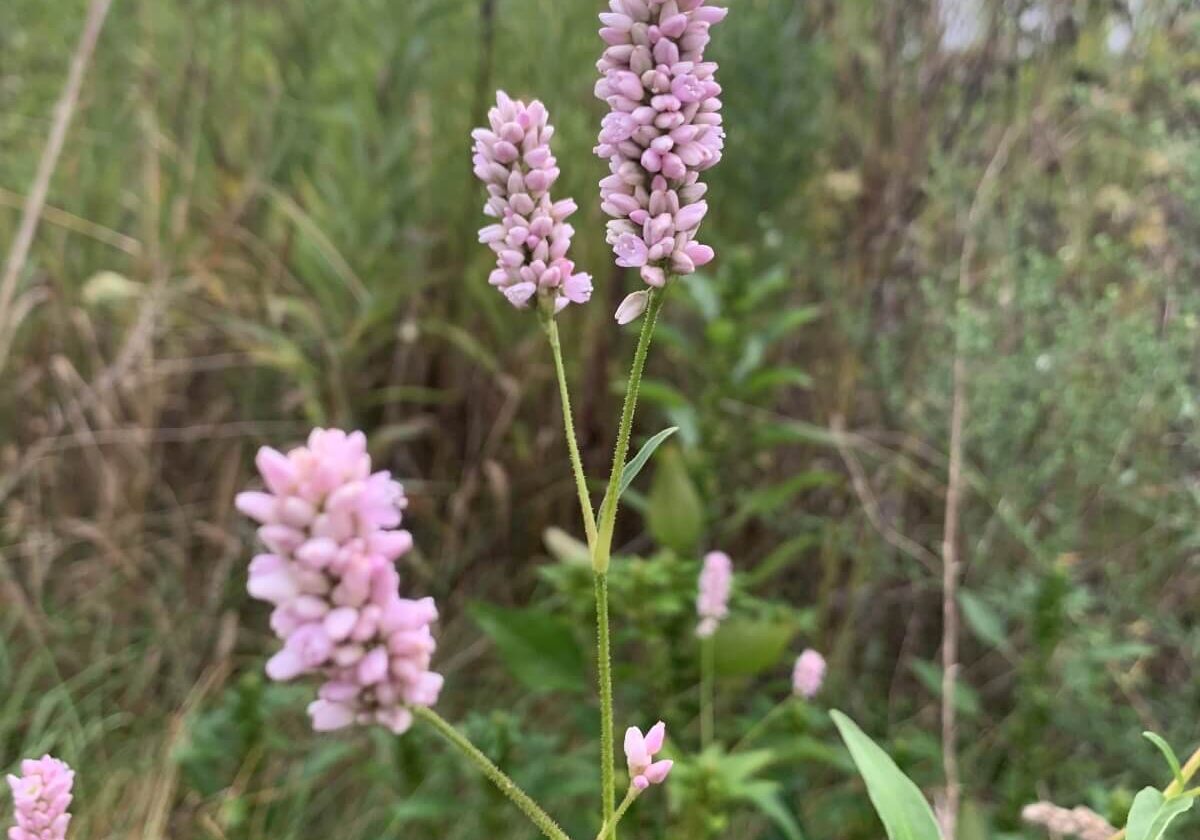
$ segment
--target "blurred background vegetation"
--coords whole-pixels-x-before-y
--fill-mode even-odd
[[[1200,15],[1187,0],[735,0],[710,49],[720,63],[729,136],[704,231],[719,260],[674,291],[653,359],[636,437],[680,427],[631,491],[614,576],[619,726],[669,720],[679,765],[668,808],[643,807],[628,837],[879,838],[880,829],[822,708],[843,707],[933,796],[942,783],[940,750],[941,543],[955,347],[968,370],[959,736],[966,793],[959,840],[1043,836],[1019,823],[1020,806],[1040,798],[1090,806],[1120,825],[1133,790],[1164,781],[1159,758],[1138,732],[1155,728],[1189,753],[1200,738],[1200,527],[1200,274]],[[604,165],[590,155],[603,105],[592,98],[599,0],[117,0],[101,38],[14,307],[20,329],[0,372],[0,762],[52,750],[79,768],[76,837],[219,838],[529,837],[507,804],[424,732],[315,737],[302,712],[310,688],[265,685],[266,615],[243,594],[253,534],[231,509],[258,445],[295,443],[313,423],[366,429],[378,460],[405,480],[419,552],[404,565],[405,586],[442,604],[438,668],[448,676],[441,707],[581,837],[596,831],[590,580],[578,561],[578,526],[548,354],[534,319],[513,311],[486,283],[490,252],[474,243],[483,196],[469,169],[468,137],[498,87],[548,104],[564,174],[557,192],[578,198],[577,261],[597,277],[596,297],[561,317],[586,464],[603,476],[632,338],[610,315],[637,280],[611,265],[596,194]],[[0,5],[0,243],[11,243],[83,19],[82,1],[10,0]],[[808,644],[830,655],[830,681],[815,706],[792,708],[736,760],[698,752],[692,601],[700,552],[724,548],[740,573],[733,617],[718,640],[718,733],[728,746],[787,691],[790,658]]]

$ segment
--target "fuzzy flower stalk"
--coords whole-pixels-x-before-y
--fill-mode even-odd
[[[792,675],[793,694],[804,699],[812,699],[820,690],[826,674],[826,661],[820,653],[812,649],[805,649],[795,662]]]
[[[250,563],[248,591],[254,597],[272,604],[271,627],[284,645],[265,666],[269,677],[282,682],[312,674],[323,679],[317,698],[307,709],[317,731],[335,730],[354,724],[380,723],[398,734],[407,730],[413,721],[412,707],[431,707],[437,700],[444,679],[429,668],[436,645],[430,629],[438,614],[432,598],[412,600],[401,597],[395,561],[413,547],[410,533],[399,528],[406,501],[402,487],[385,471],[373,472],[364,434],[316,428],[303,445],[284,454],[266,446],[255,459],[267,491],[239,493],[236,508],[259,523],[258,536],[267,550]]]
[[[607,47],[597,66],[601,74],[594,92],[611,110],[604,118],[595,153],[609,162],[610,175],[601,181],[602,208],[611,218],[607,237],[620,266],[639,269],[643,281],[651,288],[663,288],[669,275],[688,275],[714,258],[714,249],[697,241],[698,228],[708,209],[700,174],[720,161],[724,142],[719,84],[714,80],[718,64],[703,60],[711,26],[723,20],[728,10],[700,0],[610,0],[610,12],[602,14],[600,34]],[[625,324],[640,316],[648,304],[648,289],[628,296],[618,309],[617,320]]]
[[[732,561],[726,553],[713,551],[705,556],[699,579],[696,606],[700,620],[695,634],[702,639],[711,637],[715,632],[719,624],[728,615],[728,604],[732,582]]]
[[[21,776],[8,775],[7,780],[12,791],[16,825],[10,828],[7,835],[10,840],[65,840],[71,816],[68,810],[71,802],[74,773],[64,762],[47,755],[37,760],[24,760],[21,764]]]
[[[546,107],[536,99],[527,106],[522,100],[513,100],[502,91],[497,93],[497,105],[488,112],[489,127],[474,129],[474,173],[487,187],[488,197],[483,213],[497,220],[479,231],[479,239],[496,253],[497,265],[489,277],[490,284],[498,288],[513,306],[525,309],[536,296],[546,300],[554,313],[571,304],[589,301],[592,291],[591,275],[575,272],[575,265],[567,256],[574,230],[565,220],[577,210],[576,202],[569,198],[554,202],[549,193],[560,172],[549,145],[554,132]]]

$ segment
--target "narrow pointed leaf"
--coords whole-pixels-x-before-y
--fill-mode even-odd
[[[618,500],[623,495],[642,470],[650,458],[659,447],[665,441],[678,430],[679,426],[673,426],[660,431],[648,440],[624,469],[618,490]]]
[[[889,840],[941,840],[940,832],[932,810],[920,790],[898,767],[886,752],[872,741],[852,720],[840,712],[834,710],[831,715],[867,786],[869,796],[884,826]]]
[[[1144,737],[1157,747],[1167,761],[1179,790],[1184,790],[1186,784],[1178,758],[1168,743],[1159,735],[1151,731],[1146,731],[1142,733]]]

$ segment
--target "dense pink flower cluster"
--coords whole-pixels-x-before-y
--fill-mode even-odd
[[[700,621],[696,630],[697,637],[706,638],[714,634],[720,622],[728,613],[728,604],[732,582],[732,564],[728,555],[722,552],[711,552],[705,556],[699,579],[696,607]]]
[[[631,783],[637,790],[644,790],[652,784],[659,784],[665,780],[673,766],[673,761],[669,760],[654,761],[653,757],[662,749],[665,738],[665,722],[659,721],[644,735],[638,727],[629,727],[625,733],[624,746]]]
[[[13,795],[16,825],[8,830],[8,840],[64,840],[71,817],[67,810],[71,802],[74,773],[64,762],[47,755],[38,760],[24,760],[21,764],[21,777],[9,775],[7,779]]]
[[[489,196],[483,212],[499,221],[480,229],[479,239],[497,254],[497,266],[488,281],[501,290],[514,307],[525,308],[536,294],[549,298],[556,313],[571,302],[583,303],[589,300],[593,289],[590,274],[575,272],[575,265],[567,256],[574,230],[565,220],[578,209],[572,198],[553,202],[548,191],[561,173],[549,145],[554,129],[548,122],[548,110],[536,99],[530,104],[509,98],[503,91],[497,93],[497,106],[488,112],[490,128],[477,128],[471,133],[474,140],[474,172],[486,185]]]
[[[284,646],[266,663],[269,677],[284,681],[308,674],[319,674],[325,681],[308,710],[316,730],[325,732],[355,723],[380,723],[400,734],[412,724],[411,706],[432,706],[436,701],[444,679],[428,669],[436,646],[429,626],[438,618],[433,599],[410,600],[401,597],[395,561],[413,546],[410,532],[399,529],[406,500],[401,486],[385,471],[373,472],[364,434],[316,428],[305,445],[284,454],[264,446],[255,459],[268,492],[243,492],[235,500],[239,510],[261,524],[257,535],[270,552],[256,556],[250,564],[248,590],[252,596],[275,605],[270,624]]]
[[[811,699],[820,691],[826,672],[826,661],[820,653],[811,649],[805,649],[797,659],[794,666],[792,678],[794,694],[807,699]]]
[[[707,5],[706,0],[610,0],[611,12],[602,14],[600,35],[608,46],[597,66],[602,75],[594,91],[611,109],[604,119],[595,153],[609,162],[611,174],[601,182],[602,207],[609,216],[608,237],[620,266],[639,268],[644,281],[652,287],[664,286],[668,273],[687,275],[713,258],[713,249],[696,241],[697,230],[708,209],[700,173],[719,162],[724,144],[719,83],[715,82],[716,63],[702,60],[711,27],[725,17],[728,9]],[[645,293],[627,300],[618,321],[633,320],[645,309]]]

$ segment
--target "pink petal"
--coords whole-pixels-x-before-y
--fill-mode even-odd
[[[270,493],[256,492],[241,492],[235,498],[235,506],[240,512],[264,525],[276,523],[277,519],[278,498]]]
[[[661,760],[650,765],[645,771],[644,775],[652,784],[660,784],[666,779],[673,766],[673,760]]]
[[[645,747],[647,751],[651,756],[657,753],[662,749],[665,738],[665,732],[666,728],[664,722],[659,721],[646,733],[645,740]]]

